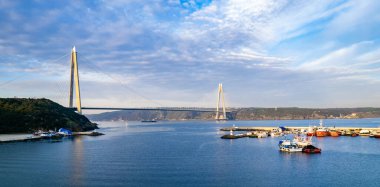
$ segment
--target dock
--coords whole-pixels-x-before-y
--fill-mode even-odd
[[[37,141],[45,139],[49,139],[49,138],[38,136],[34,136],[31,134],[0,134],[0,143],[4,143],[19,142],[24,142]],[[103,135],[105,134],[98,132],[94,131],[91,131],[87,132],[73,132],[73,135],[71,136],[83,136],[81,135],[90,136],[98,136]]]

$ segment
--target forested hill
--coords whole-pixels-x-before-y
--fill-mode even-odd
[[[46,130],[52,130],[61,128],[66,128],[75,131],[83,131],[92,130],[97,128],[97,124],[90,122],[86,117],[75,112],[74,110],[66,108],[48,99],[36,99],[14,98],[0,98],[0,134],[9,133],[29,133],[39,129]]]
[[[281,120],[302,119],[322,119],[343,118],[347,119],[358,118],[373,118],[380,117],[380,108],[329,108],[325,109],[311,108],[302,108],[291,107],[287,108],[238,108],[232,109],[232,112],[226,114],[229,120],[273,120],[277,119]],[[150,120],[154,119],[157,120],[211,120],[215,119],[215,112],[200,112],[178,111],[139,111],[121,111],[109,112],[98,114],[88,115],[89,118],[96,121],[104,121],[127,120],[131,121]]]

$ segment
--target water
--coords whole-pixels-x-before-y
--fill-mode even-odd
[[[35,142],[0,144],[0,186],[306,186],[379,186],[380,152],[380,139],[365,137],[328,137],[315,139],[315,145],[322,148],[322,154],[311,155],[300,153],[280,153],[277,146],[279,138],[253,139],[245,138],[234,140],[219,139],[225,132],[220,132],[219,128],[233,125],[240,126],[276,126],[280,125],[291,126],[300,125],[305,126],[318,124],[318,120],[298,120],[296,121],[231,121],[219,123],[210,121],[167,122],[147,123],[101,122],[102,130],[107,135],[98,137],[81,137],[73,139],[66,139],[61,142]],[[380,119],[362,119],[358,120],[325,120],[325,124],[329,126],[355,126],[376,127],[380,126]]]

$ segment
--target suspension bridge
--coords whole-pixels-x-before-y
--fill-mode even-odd
[[[149,111],[147,110],[154,111],[183,111],[206,112],[215,112],[215,120],[227,120],[227,115],[225,114],[229,111],[226,110],[225,103],[223,88],[221,82],[218,86],[217,99],[217,103],[216,108],[189,107],[145,107],[141,108],[133,107],[94,107],[82,106],[81,98],[80,85],[79,72],[77,56],[77,52],[75,47],[73,47],[71,53],[71,60],[70,76],[69,99],[69,108],[76,110],[77,112],[81,114],[83,110],[142,110]],[[74,94],[75,96],[75,106],[74,103]]]

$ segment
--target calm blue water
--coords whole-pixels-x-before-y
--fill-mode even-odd
[[[279,138],[255,139],[244,138],[235,140],[224,140],[219,137],[228,132],[220,132],[219,128],[227,126],[273,126],[283,125],[288,126],[301,125],[305,126],[318,124],[317,120],[299,120],[295,121],[231,121],[220,123],[209,121],[142,123],[136,122],[132,123],[116,122],[101,123],[102,130],[107,135],[99,137],[83,137],[65,140],[57,143],[47,142],[39,142],[0,144],[0,186],[306,186],[380,186],[380,139],[364,137],[330,137],[315,139],[315,144],[323,150],[322,154],[310,155],[299,153],[292,154],[279,152],[277,146]],[[357,126],[376,127],[380,126],[380,119],[363,119],[359,120],[325,120],[325,126]]]

